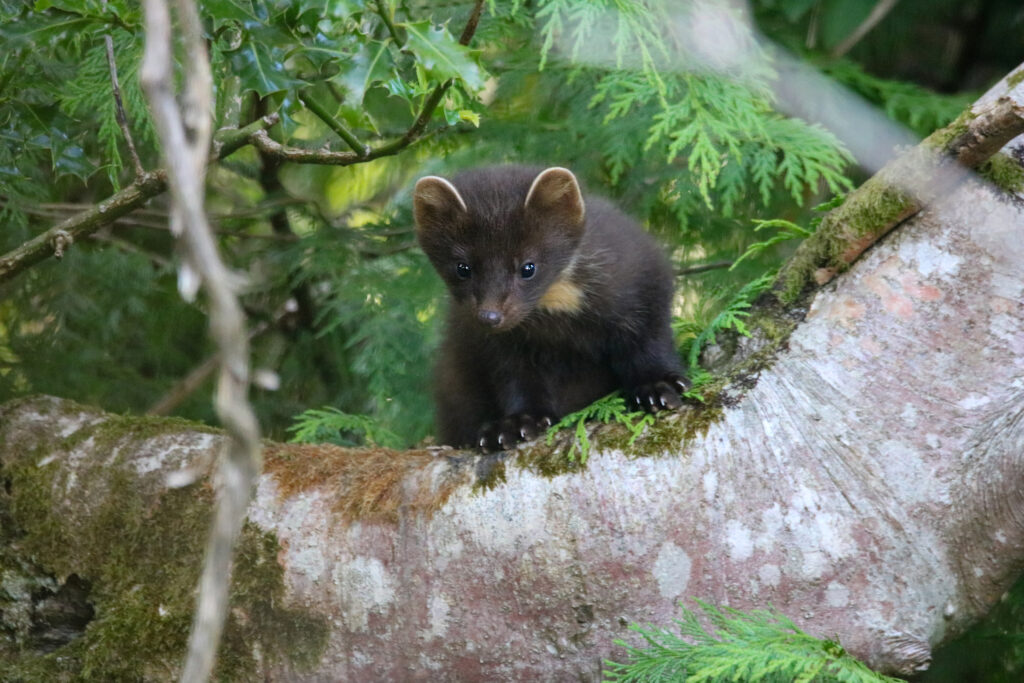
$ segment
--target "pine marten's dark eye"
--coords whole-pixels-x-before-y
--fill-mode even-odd
[[[468,279],[471,273],[471,269],[469,265],[463,262],[459,262],[456,267],[456,271],[457,275],[460,279]]]
[[[525,264],[521,268],[521,277],[524,279],[529,279],[534,276],[536,271],[536,267],[534,263],[530,262]]]

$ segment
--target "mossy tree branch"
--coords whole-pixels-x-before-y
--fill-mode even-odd
[[[783,303],[791,303],[807,292],[825,284],[847,268],[866,250],[902,222],[933,202],[945,196],[978,169],[1012,139],[1024,133],[1024,86],[1018,84],[996,99],[966,112],[950,125],[934,133],[917,146],[888,164],[845,199],[844,203],[827,214],[815,234],[804,241],[780,271],[773,290]]]

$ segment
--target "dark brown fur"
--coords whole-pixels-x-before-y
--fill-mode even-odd
[[[646,410],[679,407],[685,383],[669,326],[673,281],[671,266],[650,237],[632,220],[601,198],[581,195],[574,177],[566,170],[507,166],[472,170],[448,182],[431,176],[417,183],[415,205],[419,242],[451,292],[452,302],[436,375],[438,438],[448,445],[502,448],[537,435],[544,425],[617,389]],[[526,262],[535,264],[534,276],[524,280],[521,270]],[[469,277],[459,277],[458,263],[469,265]]]

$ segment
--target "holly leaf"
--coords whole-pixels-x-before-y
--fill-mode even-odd
[[[271,47],[259,42],[247,41],[236,51],[230,54],[232,66],[241,79],[242,89],[255,91],[262,97],[275,93],[303,86],[304,82],[289,75],[285,64],[286,54],[281,48]]]
[[[480,90],[484,84],[484,73],[473,57],[470,50],[456,41],[445,27],[435,27],[428,19],[420,22],[402,24],[407,36],[407,40],[404,48],[413,52],[417,57],[418,64],[430,78],[442,81],[452,78],[460,80],[472,91]]]
[[[392,52],[392,41],[388,39],[383,41],[375,41],[360,45],[359,50],[351,56],[345,71],[337,76],[334,80],[344,87],[349,96],[349,104],[356,106],[362,104],[367,90],[377,83],[385,83],[395,76],[395,61]]]
[[[92,163],[87,157],[83,148],[68,138],[67,134],[63,130],[51,129],[49,139],[53,168],[57,175],[72,175],[84,181],[88,179],[96,169]]]

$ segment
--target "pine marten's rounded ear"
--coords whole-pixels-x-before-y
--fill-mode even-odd
[[[553,167],[545,170],[536,177],[530,188],[525,201],[525,207],[550,215],[554,214],[572,225],[582,225],[585,211],[584,202],[578,182],[572,172],[567,169],[559,167]]]
[[[437,176],[426,176],[416,182],[413,200],[415,221],[419,230],[450,224],[457,216],[467,211],[466,205],[458,191],[452,183],[445,179]]]

